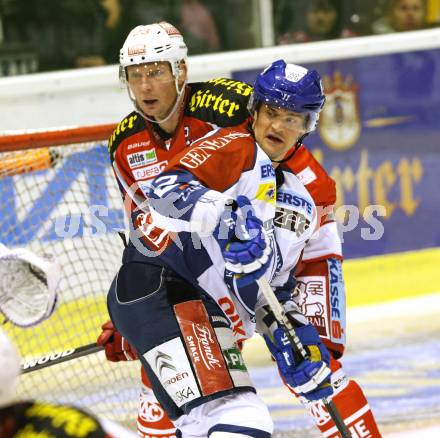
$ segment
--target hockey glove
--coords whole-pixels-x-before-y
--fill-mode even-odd
[[[283,328],[278,325],[272,313],[267,306],[257,311],[257,329],[262,333],[268,347],[277,364],[284,381],[296,394],[310,401],[318,400],[329,396],[334,392],[330,383],[331,371],[329,367],[330,361],[330,355],[327,349],[322,343],[314,326],[308,323],[304,325],[297,326],[305,321],[305,318],[299,311],[295,303],[290,301],[283,304],[286,310],[286,314],[295,327],[295,332],[308,354],[307,360],[296,356]]]
[[[112,362],[127,361],[137,360],[138,356],[136,352],[128,342],[116,329],[111,321],[109,320],[101,326],[102,332],[97,340],[97,344],[105,348],[105,353],[107,360]]]
[[[239,274],[248,274],[253,273],[253,279],[258,279],[263,275],[269,265],[272,255],[272,251],[269,243],[269,239],[264,229],[262,221],[257,217],[248,198],[244,196],[238,196],[236,202],[243,215],[241,220],[235,219],[235,232],[234,234],[222,251],[226,264],[226,270]]]

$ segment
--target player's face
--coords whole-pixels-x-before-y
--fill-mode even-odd
[[[177,92],[175,84],[175,79],[172,73],[171,67],[168,62],[156,62],[137,65],[127,66],[127,74],[128,84],[141,110],[150,117],[157,119],[163,119],[169,114],[177,98]],[[179,77],[179,82],[183,79]]]
[[[425,15],[425,10],[423,0],[401,0],[397,1],[391,13],[392,20],[394,28],[398,31],[405,31],[416,30],[423,27]]]
[[[305,115],[289,111],[281,108],[277,108],[262,104],[254,116],[253,128],[256,140],[260,146],[272,160],[281,160],[291,148],[295,145],[297,141],[305,132]]]

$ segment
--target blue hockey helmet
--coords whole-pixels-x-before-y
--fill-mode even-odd
[[[257,109],[259,103],[264,103],[268,105],[285,109],[293,112],[304,113],[308,116],[306,120],[306,132],[312,132],[316,127],[320,112],[324,104],[325,100],[321,79],[316,70],[308,70],[301,66],[293,64],[286,64],[284,60],[278,60],[273,63],[257,76],[253,87],[253,91],[248,106],[249,111],[252,113]]]

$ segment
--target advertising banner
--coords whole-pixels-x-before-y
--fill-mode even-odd
[[[309,64],[304,66],[316,69],[322,77],[327,100],[316,132],[309,136],[304,142],[336,182],[338,195],[336,210],[344,245],[344,253],[347,258],[396,252],[440,246],[440,228],[437,222],[440,200],[440,50],[421,51]],[[234,72],[233,78],[252,83],[259,70]]]

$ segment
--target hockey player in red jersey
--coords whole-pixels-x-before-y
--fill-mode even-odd
[[[198,422],[186,422],[182,415],[190,412],[193,417],[207,409],[225,414],[223,419],[227,428],[241,428],[242,432],[252,433],[253,428],[259,436],[267,436],[272,431],[272,422],[265,406],[254,393],[245,368],[235,371],[226,370],[220,347],[215,341],[214,360],[216,366],[222,364],[220,371],[205,376],[194,373],[184,350],[191,347],[181,345],[175,311],[185,320],[188,309],[199,316],[203,335],[215,340],[215,335],[203,308],[207,307],[216,324],[224,324],[227,320],[217,303],[200,301],[198,288],[185,281],[185,273],[175,274],[155,257],[148,256],[163,252],[167,255],[178,250],[168,233],[154,225],[145,204],[152,179],[159,174],[172,158],[194,140],[200,138],[215,127],[225,125],[239,125],[247,120],[246,100],[251,88],[247,85],[236,81],[220,80],[197,84],[186,85],[186,47],[179,32],[166,22],[134,28],[123,45],[120,58],[122,80],[126,82],[129,95],[137,109],[120,123],[109,141],[109,150],[114,172],[122,194],[131,229],[130,239],[123,256],[123,265],[109,293],[109,307],[114,321],[118,320],[123,332],[131,330],[139,318],[146,322],[127,336],[141,354],[144,368],[149,370],[150,381],[168,414],[178,421],[180,429],[185,433]],[[163,412],[157,404],[148,406],[149,401],[142,397],[140,413],[148,412],[148,417],[141,414],[138,424],[139,432],[144,436],[152,435],[151,420],[161,418]],[[163,383],[154,373],[155,368],[150,355],[157,355],[157,363],[163,376],[177,365],[183,369]],[[182,352],[178,359],[170,364],[170,350]],[[223,341],[231,343],[232,330],[227,328],[228,335]],[[238,419],[231,413],[240,408],[243,414]],[[223,427],[216,424],[216,417],[212,414],[209,419],[213,426]],[[142,308],[146,300],[149,304],[146,313]],[[231,379],[228,375],[236,373],[240,377]],[[136,304],[132,307],[130,298],[135,298]],[[225,297],[230,296],[225,284]],[[190,304],[180,303],[184,297]],[[153,329],[155,323],[160,325]]]
[[[182,147],[211,129],[212,125],[223,126],[246,124],[247,114],[245,109],[251,88],[240,82],[221,79],[185,86],[186,72],[183,50],[171,45],[174,50],[154,59],[148,51],[129,57],[129,47],[133,49],[140,40],[147,43],[146,47],[156,42],[155,37],[144,29],[128,37],[121,52],[122,78],[128,82],[130,95],[137,109],[122,121],[109,142],[115,170],[121,186],[127,188],[137,179],[142,192],[150,187],[148,182],[161,171],[166,162]],[[340,279],[340,269],[341,251],[335,225],[331,217],[331,208],[327,208],[321,218],[322,227],[317,238],[311,240],[304,251],[303,266],[297,273],[302,292],[299,302],[311,321],[315,324],[336,358],[342,354],[344,342],[344,299],[343,283],[338,283],[339,307],[332,312],[330,308],[330,279]],[[287,164],[306,186],[319,206],[332,207],[335,198],[334,183],[302,144]],[[143,390],[139,407],[139,432],[145,436],[172,436],[172,423],[165,422],[160,409],[154,402],[148,384]],[[350,382],[341,392],[352,408],[354,420],[375,424],[360,388],[354,382]],[[120,360],[130,356],[130,349],[110,323],[106,323],[100,338],[101,345],[106,345],[107,357],[112,360]],[[148,70],[141,63],[160,60],[169,60],[173,79],[168,76],[168,81],[159,81],[160,86],[165,87],[166,93],[150,90],[147,78],[161,77],[162,71]],[[329,429],[331,424],[321,406],[313,406],[311,410],[318,424]],[[150,227],[150,241],[160,242],[159,235],[154,227]],[[233,304],[224,300],[223,305],[231,315],[235,316]],[[141,65],[145,70],[144,84],[139,90],[138,75],[142,74]],[[330,315],[340,314],[340,320],[332,321]],[[163,104],[167,92],[174,97]],[[130,86],[130,68],[134,75],[134,80]],[[352,394],[360,400],[353,403]],[[347,383],[342,376],[339,383]],[[314,307],[319,307],[318,312],[313,312]],[[316,304],[318,295],[322,301]],[[240,334],[240,325],[236,330]],[[148,224],[148,217],[143,220]],[[317,276],[321,283],[316,283]]]
[[[120,52],[120,79],[127,87],[128,94],[136,109],[120,122],[109,141],[109,150],[114,171],[122,193],[130,193],[130,186],[138,182],[138,197],[142,202],[153,178],[159,174],[173,156],[185,147],[217,126],[246,126],[249,116],[246,106],[252,88],[244,83],[228,79],[217,79],[206,82],[187,84],[186,46],[178,30],[168,23],[163,22],[134,28],[128,36]],[[138,434],[145,437],[153,436],[173,437],[175,428],[153,396],[150,383],[142,369],[142,387],[139,401]],[[102,326],[103,332],[98,341],[99,345],[105,345],[107,358],[114,361],[133,359],[136,354],[109,321]],[[141,218],[146,225],[144,238],[157,250],[161,248],[160,231],[154,227],[148,227],[149,215]],[[234,318],[236,313],[232,302],[226,298],[220,303]],[[136,249],[131,245],[125,252],[136,253]],[[241,331],[238,320],[236,330]]]
[[[313,201],[295,175],[289,179],[290,196],[289,213],[297,218],[294,229],[280,229],[286,234],[285,243],[292,242],[286,254],[290,269],[285,269],[277,251],[272,226],[275,215],[275,173],[269,158],[250,133],[239,129],[223,129],[214,131],[173,157],[163,172],[150,183],[148,206],[137,203],[137,184],[126,195],[136,205],[129,220],[132,226],[130,242],[137,252],[126,249],[123,263],[108,293],[108,307],[113,323],[135,348],[152,385],[155,394],[183,436],[251,436],[259,438],[270,436],[272,427],[267,411],[255,394],[239,352],[232,319],[218,304],[225,296],[234,302],[246,337],[252,336],[255,326],[255,310],[265,305],[264,297],[260,296],[254,281],[264,275],[270,280],[276,275],[276,293],[289,294],[291,265],[295,265],[306,242],[316,226],[316,213]],[[314,326],[303,317],[297,335],[301,341],[314,352],[313,356],[298,363],[291,362],[283,372],[284,377],[297,393],[310,401],[331,395],[333,390],[330,384],[329,353],[322,343]],[[295,114],[287,110],[282,122],[290,125],[281,142],[282,150],[287,151],[304,132],[305,114]],[[146,237],[148,231],[139,220],[148,211],[152,216],[147,226],[161,230],[153,244]],[[308,111],[315,115],[322,106],[323,96],[319,95],[318,102],[311,102]],[[225,259],[232,266],[226,273],[226,281],[230,280],[234,294],[230,293],[225,281]],[[256,131],[265,119],[261,116],[254,126]],[[240,276],[230,276],[229,272],[240,272]],[[219,172],[230,164],[228,172]],[[272,324],[266,330],[271,337]],[[239,360],[231,360],[231,351]],[[275,327],[275,338],[281,332]],[[266,120],[265,130],[272,123]]]

